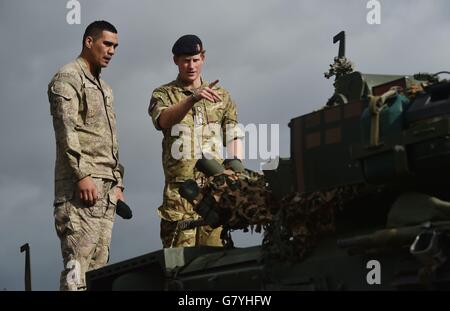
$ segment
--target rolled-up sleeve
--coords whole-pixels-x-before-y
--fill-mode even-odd
[[[148,112],[156,129],[158,130],[162,130],[162,129],[159,124],[159,118],[163,110],[167,109],[169,106],[169,98],[165,90],[158,88],[153,91],[152,95],[148,109]]]

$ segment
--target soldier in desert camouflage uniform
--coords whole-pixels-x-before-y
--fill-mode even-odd
[[[161,218],[161,238],[164,247],[185,247],[201,245],[221,246],[220,234],[221,228],[213,229],[207,226],[182,231],[174,237],[177,221],[197,219],[199,216],[195,213],[191,204],[180,196],[178,190],[182,182],[188,179],[194,179],[200,184],[204,178],[195,168],[195,164],[198,158],[197,147],[201,152],[210,154],[220,160],[218,150],[210,146],[227,145],[228,156],[242,158],[242,142],[243,135],[237,126],[232,132],[226,130],[237,124],[236,106],[225,89],[216,85],[218,81],[209,84],[201,78],[201,72],[205,54],[201,40],[196,35],[186,35],[179,38],[175,43],[172,49],[174,62],[178,67],[179,73],[177,79],[154,90],[152,96],[149,107],[149,113],[157,130],[161,130],[164,136],[162,144],[163,153],[162,158],[165,177],[165,185],[162,205],[158,209],[158,213]],[[201,131],[206,126],[220,130],[222,135],[222,141],[218,141],[217,136],[211,131],[207,135],[205,130],[199,139],[194,139],[189,157],[175,158],[172,153],[172,148],[178,139],[185,134],[177,131],[175,126],[181,126],[188,129],[191,134],[197,133],[198,127]],[[182,148],[188,147],[184,144]]]
[[[85,289],[85,272],[105,265],[109,257],[109,248],[117,200],[123,200],[123,167],[119,164],[115,114],[113,107],[113,94],[110,86],[100,78],[101,68],[108,66],[118,44],[117,31],[114,26],[104,21],[97,21],[87,26],[83,39],[83,47],[80,57],[59,69],[49,84],[48,94],[56,141],[55,188],[54,212],[56,232],[60,239],[64,268],[61,274],[60,290],[76,290]]]

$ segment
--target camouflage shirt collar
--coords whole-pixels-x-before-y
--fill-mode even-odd
[[[101,84],[100,73],[98,79],[95,78],[90,71],[87,64],[85,60],[80,56],[76,60],[80,67],[83,73],[90,81],[94,83],[101,88]]]
[[[192,86],[185,86],[180,78],[179,74],[173,84],[184,92],[194,93],[192,92],[196,89]],[[201,87],[207,86],[209,84],[205,81],[204,81],[202,77],[200,77],[201,83]]]

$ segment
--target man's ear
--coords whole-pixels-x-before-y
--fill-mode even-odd
[[[177,65],[178,65],[178,56],[174,55],[173,58],[174,64]]]
[[[91,49],[94,41],[92,37],[93,36],[87,36],[85,40],[85,44],[84,44],[86,48]]]

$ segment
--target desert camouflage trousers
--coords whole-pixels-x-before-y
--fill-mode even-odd
[[[105,266],[109,259],[109,249],[111,238],[117,200],[115,194],[115,182],[103,179],[93,178],[99,194],[96,204],[91,207],[86,207],[76,195],[69,201],[55,205],[54,214],[56,231],[61,243],[61,250],[63,259],[64,269],[61,273],[60,282],[60,290],[86,290],[85,272]]]
[[[223,247],[220,237],[222,226],[214,229],[209,226],[203,226],[192,229],[182,230],[183,231],[177,230],[177,222],[172,222],[161,219],[161,223],[160,227],[161,231],[161,237],[162,243],[164,248],[177,247],[211,246]]]
[[[182,182],[177,182],[175,183],[166,183],[164,191],[164,196],[163,205],[159,207],[158,212],[161,218],[160,231],[160,235],[162,242],[164,248],[173,247],[180,247],[209,246],[223,246],[220,237],[222,228],[220,227],[214,229],[209,226],[203,226],[192,229],[182,230],[177,230],[177,221],[182,220],[195,220],[199,218],[199,215],[193,210],[193,206],[186,200],[179,195],[178,189]]]

